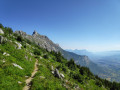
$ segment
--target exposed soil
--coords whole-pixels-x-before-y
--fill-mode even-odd
[[[36,60],[34,67],[34,71],[32,73],[30,78],[29,76],[28,80],[27,78],[25,82],[26,82],[26,86],[22,89],[25,90],[30,90],[31,84],[32,84],[32,80],[37,72],[38,70],[37,64],[38,66],[38,60]]]

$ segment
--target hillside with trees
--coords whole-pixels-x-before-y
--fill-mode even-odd
[[[92,73],[89,69],[89,68],[81,66],[82,65],[77,65],[73,59],[68,60],[65,58],[63,56],[60,52],[50,51],[41,47],[35,43],[30,41],[30,40],[24,38],[17,34],[13,33],[13,31],[11,28],[7,27],[4,27],[1,23],[0,26],[0,90],[24,90],[24,88],[26,85],[32,90],[80,90],[120,90],[120,83],[115,82],[111,82],[104,79],[102,79]],[[32,73],[34,70],[36,65],[37,68],[36,72],[32,77]],[[26,83],[27,78],[28,79],[31,78],[31,81],[28,83]],[[38,61],[37,64],[36,63],[36,61]]]

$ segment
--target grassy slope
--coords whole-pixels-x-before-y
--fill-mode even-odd
[[[68,63],[66,62],[68,61],[64,60],[63,59],[64,63],[61,63],[54,60],[56,58],[52,55],[49,54],[51,53],[47,53],[47,55],[50,57],[46,59],[45,58],[39,59],[39,64],[38,66],[39,70],[35,77],[34,78],[34,79],[32,83],[32,88],[30,89],[35,90],[47,90],[45,89],[52,90],[66,90],[66,86],[69,89],[74,89],[74,88],[77,84],[80,88],[81,89],[85,89],[85,90],[89,89],[93,90],[97,89],[95,90],[106,90],[105,88],[97,86],[96,84],[95,86],[95,80],[91,79],[89,79],[83,80],[83,83],[81,83],[74,79],[70,77],[70,72],[77,73],[79,73],[79,69],[77,67],[76,70],[73,71],[71,70],[66,66],[65,67],[65,63]],[[60,66],[63,66],[59,68],[60,73],[64,74],[65,76],[66,77],[62,80],[57,78],[58,77],[53,77],[55,76],[51,73],[51,66],[55,67],[54,68],[54,69]],[[80,75],[82,76],[80,77],[85,79],[88,76],[84,75],[85,76]],[[62,69],[62,67],[66,68],[66,72],[65,73]]]
[[[31,53],[34,54],[34,49],[38,50],[41,54],[42,58],[46,53],[48,55],[49,59],[43,59],[45,58],[40,59],[39,57],[39,63],[40,65],[38,66],[39,70],[35,77],[33,81],[32,89],[34,90],[39,89],[63,89],[61,90],[67,89],[62,85],[66,85],[67,88],[74,88],[75,85],[79,85],[79,87],[85,89],[89,88],[94,89],[101,89],[101,87],[96,86],[94,80],[87,80],[87,82],[83,84],[81,84],[76,80],[75,80],[69,76],[69,72],[73,71],[71,70],[64,64],[65,63],[67,63],[67,61],[63,59],[64,62],[64,63],[60,63],[60,62],[55,61],[55,57],[56,58],[53,54],[51,54],[45,50],[39,48],[32,45],[30,45],[23,41],[22,43],[20,42],[22,45],[26,45],[26,48],[22,47],[22,49],[17,49],[15,42],[18,42],[14,37],[9,37],[11,38],[6,38],[8,39],[6,43],[0,45],[0,79],[0,88],[1,90],[3,89],[8,90],[12,88],[12,90],[20,90],[24,87],[26,78],[24,77],[26,76],[30,76],[32,71],[33,71],[34,65],[36,59],[35,56],[31,56],[30,52]],[[56,76],[55,78],[51,72],[51,66],[52,66],[55,68],[59,66],[59,71],[65,75],[65,79],[64,80],[58,79]],[[12,62],[17,64],[23,68],[23,70],[22,70],[17,67],[13,66]],[[11,55],[10,56],[6,56],[2,54],[5,52]],[[66,72],[63,71],[61,67],[64,66],[65,69],[66,67]],[[77,68],[74,72],[74,73],[79,71]],[[44,78],[40,78],[40,76],[46,77]],[[27,55],[27,60],[26,60],[25,56],[26,57]],[[20,81],[22,83],[17,83]],[[39,56],[38,54],[37,59]],[[85,76],[82,77],[85,78]],[[4,61],[6,62],[3,62]]]
[[[34,90],[45,90],[47,89],[52,90],[56,90],[75,89],[75,87],[79,87],[80,89],[87,90],[103,90],[110,89],[111,86],[111,90],[119,90],[120,84],[118,83],[112,83],[94,76],[89,70],[88,68],[82,67],[79,66],[74,63],[74,61],[68,61],[64,58],[58,52],[58,54],[54,52],[49,52],[46,50],[41,48],[27,40],[24,40],[17,36],[18,35],[11,34],[7,33],[9,34],[3,35],[6,39],[7,37],[7,42],[5,42],[2,44],[0,44],[0,90],[22,90],[22,89],[25,85],[25,80],[26,80],[25,76],[31,76],[32,71],[33,71],[36,58],[39,60],[38,68],[39,68],[38,72],[35,76],[32,82],[32,86],[31,89]],[[51,72],[51,66],[58,69],[60,73],[64,74],[65,78],[64,79],[60,79],[54,76]],[[17,49],[18,47],[16,43],[15,42],[21,43],[22,45],[22,49]],[[13,63],[15,63],[22,67],[24,69],[22,70],[17,67],[13,66]],[[9,56],[3,55],[4,51],[5,52],[9,54]],[[3,28],[3,29],[5,33],[5,29],[7,32],[9,28]],[[117,89],[113,89],[116,88],[117,86]],[[105,87],[106,84],[106,88]]]
[[[18,49],[17,50],[15,46],[17,45],[14,43],[15,41],[14,39],[10,41],[9,40],[8,38],[8,42],[4,44],[0,45],[0,90],[4,89],[6,90],[10,90],[12,87],[12,90],[21,90],[25,84],[24,82],[26,78],[24,77],[26,76],[30,76],[32,71],[33,71],[35,59],[34,57],[30,55],[30,48],[29,46],[26,48]],[[13,63],[15,63],[19,65],[24,69],[22,70],[17,67],[13,66],[12,62]],[[9,56],[3,55],[4,52],[8,53],[9,54],[11,55]],[[28,58],[28,60],[26,60],[25,56],[29,57]],[[18,83],[19,81],[23,83],[20,84]],[[31,62],[30,60],[31,57]]]

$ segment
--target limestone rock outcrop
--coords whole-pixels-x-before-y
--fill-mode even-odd
[[[0,34],[4,34],[3,30],[0,28]]]

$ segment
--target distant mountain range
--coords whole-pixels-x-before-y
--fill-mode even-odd
[[[73,49],[66,49],[66,51],[73,52],[79,55],[85,55],[89,56],[93,55],[93,53],[88,51],[85,49],[80,50],[76,49],[72,50]]]
[[[96,53],[90,52],[86,50],[82,50],[74,49],[76,50],[67,49],[67,51],[73,52],[79,55],[87,55],[90,59],[91,60],[95,63],[102,67],[103,68],[107,70],[107,74],[108,72],[111,73],[107,76],[111,78],[111,81],[115,81],[114,80],[119,82],[120,80],[120,70],[119,72],[120,68],[120,51],[119,50],[117,51],[111,51],[97,52]]]

